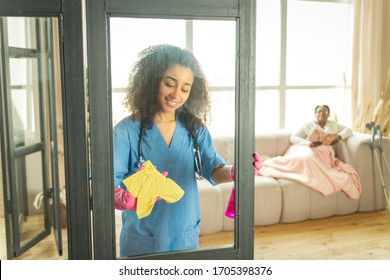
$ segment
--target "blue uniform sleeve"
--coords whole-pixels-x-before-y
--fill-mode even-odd
[[[122,185],[122,181],[129,173],[129,168],[130,150],[131,148],[129,134],[126,126],[124,122],[119,122],[113,129],[113,154],[114,176],[114,186],[118,186]]]
[[[198,140],[199,148],[201,156],[203,176],[213,185],[217,185],[217,183],[211,178],[211,174],[217,166],[222,166],[226,165],[226,161],[218,154],[215,148],[213,143],[212,138],[207,128],[208,127],[202,127],[198,134]]]

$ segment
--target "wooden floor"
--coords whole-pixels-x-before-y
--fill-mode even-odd
[[[359,213],[343,216],[337,216],[325,219],[311,220],[303,222],[288,224],[279,224],[268,226],[256,227],[254,233],[255,238],[254,245],[254,259],[261,260],[390,260],[390,213],[386,210],[375,212]],[[233,240],[233,232],[222,232],[214,235],[204,236],[201,241],[204,245],[213,245],[224,244],[224,240]]]
[[[278,260],[340,260],[344,259],[353,260],[390,260],[390,213],[386,210],[355,214],[289,224],[279,224],[268,226],[255,227],[254,255],[255,259]],[[59,256],[56,249],[53,234],[18,258],[26,260],[37,259],[51,260],[68,258],[66,232],[65,228],[63,232],[64,246],[63,255]],[[232,244],[234,235],[232,231],[226,231],[215,234],[200,237],[200,247],[205,247]],[[4,230],[1,226],[0,236],[1,244],[0,259],[6,259]]]

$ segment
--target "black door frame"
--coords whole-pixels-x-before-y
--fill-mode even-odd
[[[3,49],[2,58],[5,71],[1,73],[2,92],[3,104],[1,131],[8,131],[8,139],[2,136],[1,142],[2,146],[3,173],[4,183],[4,209],[6,225],[7,253],[7,258],[11,259],[19,256],[50,234],[51,228],[49,213],[49,198],[53,198],[54,233],[59,255],[62,255],[62,244],[61,217],[59,201],[59,188],[57,159],[58,155],[56,133],[57,129],[55,103],[53,76],[53,64],[52,31],[53,18],[58,18],[58,12],[54,12],[58,6],[54,5],[53,1],[44,3],[44,9],[39,5],[32,7],[30,3],[19,3],[1,3],[0,10],[0,16],[5,18],[1,21],[5,24],[7,17],[19,17],[35,19],[36,24],[37,44],[36,49],[9,47],[6,42],[2,42]],[[8,125],[11,118],[11,111],[7,112],[7,102],[10,89],[7,85],[9,81],[8,57],[23,58],[37,58],[39,94],[41,142],[30,146],[14,147],[12,137],[12,125]],[[16,182],[15,175],[12,170],[12,163],[18,156],[22,161],[25,156],[37,152],[41,152],[42,156],[43,182],[44,230],[28,241],[21,244],[19,236],[18,218],[15,218],[18,207],[18,203],[15,199],[18,193],[14,191]],[[48,173],[50,169],[48,163],[49,150],[50,151],[51,175],[52,175],[51,188],[49,187]],[[43,69],[47,69],[47,85],[42,74]],[[48,117],[50,125],[49,134],[46,133],[46,121]],[[1,40],[7,37],[5,26],[2,33]],[[46,35],[44,42],[41,37],[42,30]],[[48,114],[44,113],[48,105]],[[47,86],[48,96],[46,96],[46,86]],[[12,222],[7,218],[11,216]],[[44,59],[42,53],[46,54]]]
[[[69,259],[116,259],[113,195],[112,189],[108,187],[113,185],[112,156],[112,134],[109,72],[107,34],[107,18],[111,16],[132,16],[178,18],[216,18],[237,20],[237,70],[235,142],[236,184],[246,187],[236,188],[237,217],[235,221],[235,247],[200,250],[182,253],[169,253],[143,258],[188,259],[253,259],[253,225],[254,207],[253,196],[254,192],[253,161],[252,155],[254,148],[255,72],[256,0],[201,0],[195,1],[173,0],[77,0],[26,0],[10,1],[0,0],[0,16],[47,16],[58,17],[59,21],[61,48],[61,67],[62,83],[65,172],[67,203],[68,247]],[[88,121],[86,86],[86,69],[83,45],[85,40],[83,36],[84,4],[86,3],[88,34],[88,80],[90,125],[91,171],[89,167]],[[91,173],[93,189],[91,206],[89,178]],[[93,243],[92,240],[92,221],[93,223]]]
[[[253,203],[254,185],[253,169],[254,133],[255,70],[256,0],[201,0],[197,1],[171,0],[162,1],[156,0],[135,0],[131,1],[117,0],[96,0],[87,2],[88,66],[88,76],[90,111],[91,159],[94,219],[93,223],[94,233],[94,259],[115,259],[115,224],[112,188],[107,186],[113,186],[111,100],[109,50],[109,41],[107,37],[109,30],[109,18],[114,16],[125,17],[200,19],[226,19],[235,20],[237,24],[237,51],[236,88],[235,161],[237,167],[236,184],[246,187],[236,188],[238,193],[237,210],[237,216],[235,220],[235,246],[198,250],[187,252],[175,252],[148,256],[134,257],[134,259],[253,259],[254,201]],[[107,225],[112,225],[112,230],[107,229]],[[111,248],[104,245],[111,244]]]
[[[87,135],[87,119],[85,89],[85,71],[83,47],[83,1],[63,0],[26,0],[10,1],[0,0],[0,16],[48,17],[58,17],[60,36],[61,72],[62,80],[64,149],[65,165],[65,174],[67,201],[68,249],[69,259],[92,259],[91,220],[91,214],[89,210],[89,171]]]

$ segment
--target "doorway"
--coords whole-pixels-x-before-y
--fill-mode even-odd
[[[207,249],[163,255],[153,255],[148,258],[215,259],[249,259],[253,257],[253,182],[252,154],[254,147],[254,94],[255,12],[256,0],[201,0],[196,2],[143,0],[128,1],[112,0],[80,1],[22,0],[4,3],[0,8],[0,15],[5,16],[31,17],[32,15],[51,16],[55,23],[58,19],[58,29],[61,33],[58,38],[61,54],[59,58],[63,107],[64,159],[67,202],[68,238],[68,251],[70,259],[116,259],[115,228],[112,186],[112,144],[110,138],[112,134],[111,89],[109,78],[109,70],[107,34],[108,17],[135,17],[192,20],[227,20],[235,22],[236,35],[235,48],[235,117],[234,124],[235,144],[236,182],[244,187],[237,190],[236,203],[240,214],[235,220],[234,245],[227,248]],[[57,162],[50,156],[57,153],[51,145],[52,138],[41,137],[31,145],[25,145],[15,151],[14,131],[7,131],[7,137],[2,137],[2,163],[8,164],[3,166],[3,185],[7,185],[4,192],[4,207],[18,213],[15,201],[9,206],[11,189],[7,187],[16,184],[15,159],[37,154],[40,159],[39,164],[47,173],[42,172],[40,190],[48,199],[53,192],[53,200],[59,199],[55,191],[50,191],[52,179],[57,176],[50,173],[50,162]],[[20,253],[24,250],[50,232],[49,210],[51,202],[45,201],[42,210],[40,230],[35,234],[32,242],[16,246]],[[10,92],[12,86],[3,69],[1,75],[2,108],[12,100],[4,92]],[[2,116],[1,127],[2,131],[9,130],[13,116],[2,109]],[[51,118],[45,119],[46,115],[35,120],[40,128],[40,133],[49,126]],[[42,102],[33,109],[39,115],[50,110],[39,107],[51,108],[49,104]],[[18,214],[8,214],[13,217],[8,219],[10,225],[17,227]],[[83,38],[85,14],[88,39]],[[93,193],[91,194],[89,179],[92,174]],[[84,63],[87,48],[88,68]],[[16,253],[11,249],[10,258]],[[38,100],[44,96],[37,93]],[[90,128],[90,137],[88,140],[88,128]],[[22,198],[16,197],[12,200],[17,201]],[[85,90],[88,81],[88,94]],[[89,72],[86,80],[86,68]],[[51,134],[47,129],[45,135]],[[2,54],[2,59],[8,58]],[[50,88],[49,82],[45,87]],[[39,73],[39,68],[34,73]]]
[[[1,135],[2,177],[2,192],[4,204],[4,214],[7,255],[8,259],[18,257],[50,234],[53,228],[58,250],[58,254],[62,255],[61,216],[59,190],[59,173],[58,164],[59,154],[57,138],[57,130],[56,95],[58,91],[55,79],[55,55],[53,26],[56,20],[48,17],[0,17],[1,86],[0,111],[2,120],[0,125]]]

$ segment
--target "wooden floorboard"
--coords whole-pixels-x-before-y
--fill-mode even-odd
[[[359,213],[343,216],[336,216],[324,219],[310,220],[298,223],[284,224],[278,224],[267,226],[261,226],[255,227],[254,234],[255,238],[254,245],[254,258],[260,260],[371,260],[380,260],[378,259],[390,260],[390,213],[386,210],[380,211]],[[201,237],[201,246],[212,246],[233,243],[233,232],[222,232]]]
[[[305,222],[290,224],[279,224],[271,226],[259,227],[255,228],[255,243],[254,247],[255,255],[255,259],[302,260],[350,259],[355,260],[381,259],[390,260],[390,214],[387,210],[374,212],[360,213],[350,215],[334,217],[325,219],[311,220]]]
[[[278,224],[267,226],[260,226],[255,228],[254,257],[259,260],[347,260],[390,260],[390,213],[386,210],[359,213],[343,216],[336,216],[324,219],[320,219],[288,224]],[[55,260],[68,259],[66,229],[63,229],[63,255],[59,256],[56,248],[53,234],[43,240],[37,245],[16,259],[29,260]],[[223,231],[218,233],[200,237],[200,247],[206,247],[233,244],[234,236],[233,231]],[[0,238],[1,244],[0,259],[6,259],[6,252],[4,226],[0,228]],[[120,221],[117,227],[117,235],[119,235]],[[0,221],[4,225],[4,219]]]

